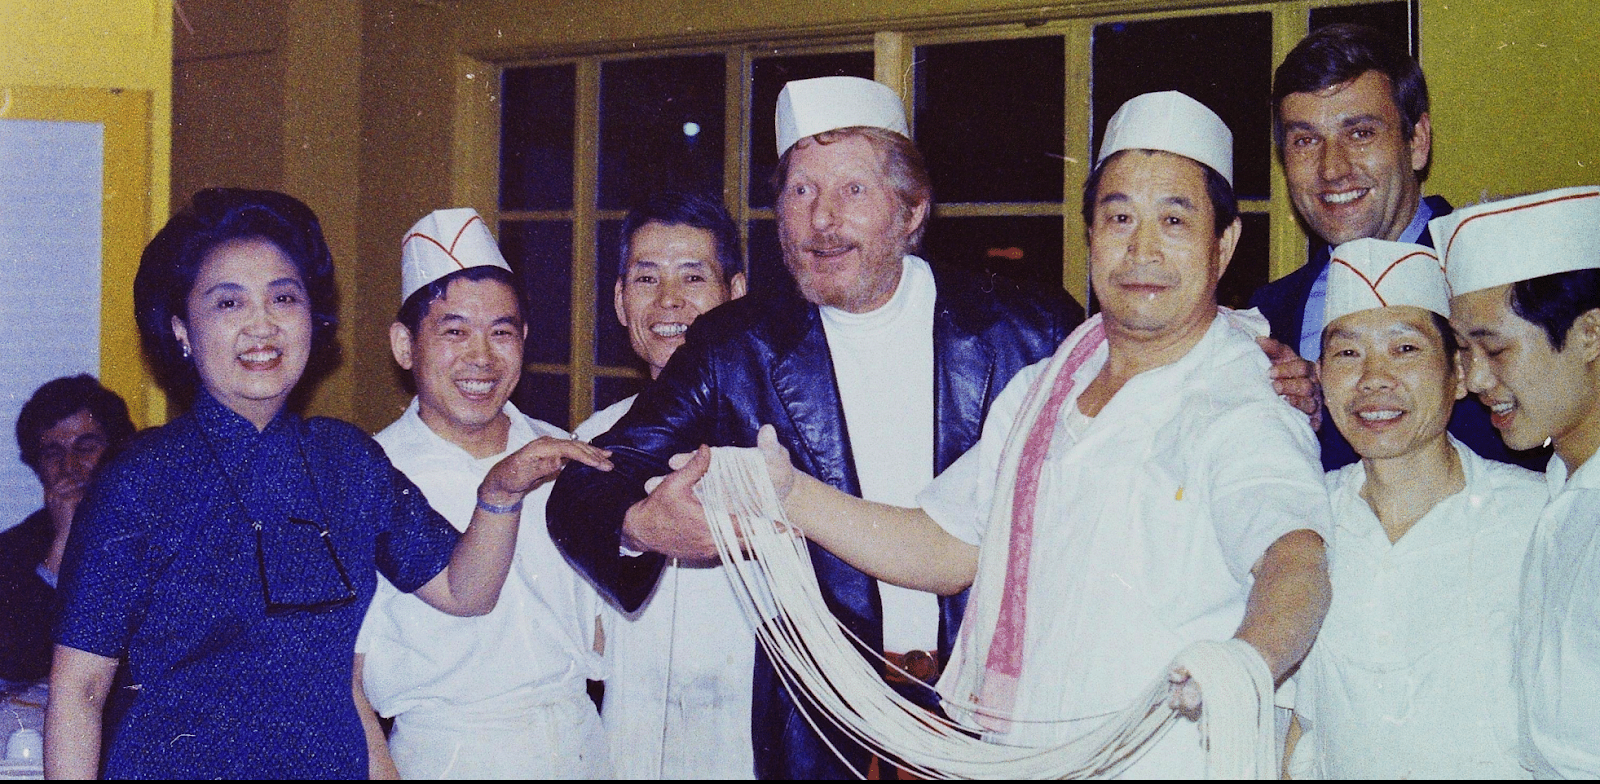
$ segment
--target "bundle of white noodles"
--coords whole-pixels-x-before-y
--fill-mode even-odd
[[[863,650],[825,606],[805,542],[788,522],[758,449],[714,448],[710,470],[696,487],[739,598],[790,692],[817,709],[802,712],[824,738],[812,715],[820,716],[861,745],[922,777],[944,779],[1004,779],[1083,778],[1115,775],[1133,763],[1180,715],[1168,705],[1171,688],[1165,676],[1157,679],[1139,702],[1105,720],[1098,730],[1060,747],[1031,749],[984,742],[977,727],[961,727],[906,700],[886,684],[878,672],[858,651]],[[1197,642],[1181,652],[1173,665],[1186,669],[1203,690],[1204,704],[1199,728],[1207,750],[1208,778],[1277,778],[1271,677],[1260,657],[1232,642]]]

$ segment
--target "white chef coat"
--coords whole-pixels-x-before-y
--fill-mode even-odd
[[[1024,649],[1011,730],[989,736],[998,742],[1035,747],[1063,743],[1099,726],[1105,715],[1132,705],[1189,642],[1231,638],[1243,618],[1255,563],[1277,539],[1304,528],[1326,536],[1331,527],[1316,442],[1304,416],[1277,397],[1268,380],[1268,360],[1254,340],[1266,323],[1252,312],[1220,314],[1199,343],[1181,360],[1130,379],[1075,440],[1065,430],[1073,417],[1060,417],[1041,479],[1049,483],[1034,530]],[[981,546],[998,477],[1000,454],[1027,391],[1047,363],[1022,370],[995,402],[979,442],[918,498],[927,513],[956,537]],[[1202,777],[1205,761],[1194,722],[1176,724],[1125,774],[1134,777]],[[1109,352],[1103,344],[1079,370],[1065,405],[1076,407],[1078,397],[1104,366]],[[1004,575],[979,574],[978,581],[1004,579]]]
[[[1332,603],[1315,645],[1296,677],[1296,709],[1303,732],[1290,767],[1297,778],[1526,778],[1516,748],[1517,705],[1512,673],[1513,630],[1524,555],[1546,495],[1543,478],[1535,472],[1482,458],[1452,437],[1465,477],[1465,489],[1439,502],[1394,544],[1361,494],[1367,477],[1361,461],[1327,474],[1335,527],[1329,550]]]
[[[751,728],[752,678],[756,640],[723,566],[666,566],[652,596],[636,613],[626,614],[605,602],[601,611],[605,629],[605,657],[609,666],[602,716],[616,777],[627,779],[753,779],[755,774]],[[586,441],[609,430],[633,404],[632,396],[595,414],[576,429],[577,437]]]
[[[1569,477],[1567,465],[1557,456],[1552,458],[1546,475],[1550,498],[1540,517],[1525,565],[1518,630],[1517,674],[1522,709],[1521,746],[1523,761],[1538,778],[1600,778],[1600,459],[1591,458]]]
[[[493,611],[479,617],[456,617],[432,608],[416,596],[400,592],[381,576],[357,642],[357,652],[365,654],[364,683],[369,700],[380,715],[396,718],[390,749],[402,777],[533,778],[606,777],[611,770],[597,713],[585,692],[585,680],[603,677],[602,663],[593,650],[594,619],[599,607],[598,595],[565,561],[550,539],[542,517],[550,482],[526,496],[512,568]],[[478,486],[497,461],[539,436],[569,437],[561,429],[526,417],[508,403],[505,410],[511,421],[506,452],[480,460],[433,432],[421,419],[414,399],[402,417],[375,437],[393,464],[418,486],[435,509],[460,531],[466,528],[476,504]]]

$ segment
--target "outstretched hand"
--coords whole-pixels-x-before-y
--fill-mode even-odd
[[[1293,348],[1269,337],[1260,337],[1256,340],[1271,362],[1269,373],[1275,392],[1297,409],[1305,413],[1310,417],[1313,430],[1320,430],[1323,410],[1321,390],[1316,363],[1301,358]]]
[[[568,461],[577,461],[603,471],[611,471],[610,451],[577,440],[545,436],[530,442],[498,462],[480,484],[479,497],[492,504],[507,505],[515,503],[537,486],[553,478]]]
[[[624,545],[633,549],[656,552],[671,558],[692,561],[701,561],[718,558],[718,552],[701,504],[694,495],[694,486],[706,473],[710,465],[710,448],[702,445],[694,452],[675,456],[668,463],[675,471],[664,477],[657,477],[645,482],[647,497],[631,506],[625,516],[622,532]]]

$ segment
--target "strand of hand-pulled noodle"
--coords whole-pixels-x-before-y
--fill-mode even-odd
[[[791,695],[816,709],[802,712],[826,741],[827,734],[815,725],[818,716],[854,741],[921,777],[942,779],[1081,778],[1115,775],[1133,763],[1180,715],[1168,706],[1171,688],[1164,676],[1153,683],[1142,699],[1122,712],[1109,715],[1099,728],[1072,742],[1049,748],[1022,748],[983,741],[980,727],[962,727],[909,701],[890,688],[860,652],[864,649],[826,608],[805,541],[788,522],[758,449],[714,448],[709,472],[695,487],[741,603]],[[1193,643],[1174,660],[1203,688],[1204,706],[1199,727],[1207,749],[1207,771],[1210,778],[1273,778],[1277,777],[1271,678],[1261,658],[1239,641]]]

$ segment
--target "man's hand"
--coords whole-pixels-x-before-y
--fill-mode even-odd
[[[1168,672],[1168,679],[1171,689],[1168,703],[1169,707],[1191,720],[1198,720],[1202,709],[1202,696],[1200,687],[1185,668],[1175,667]]]
[[[64,531],[72,524],[76,509],[84,497],[88,481],[84,478],[67,476],[59,479],[51,486],[45,488],[44,496],[45,506],[51,518],[55,531]]]
[[[678,455],[670,462],[676,470],[664,477],[657,477],[646,483],[647,497],[630,507],[625,516],[622,529],[623,545],[632,549],[657,552],[670,558],[689,561],[703,561],[717,558],[719,554],[702,506],[693,493],[694,486],[706,473],[710,465],[710,448],[703,445],[685,461]]]
[[[1258,337],[1257,341],[1272,363],[1269,373],[1275,391],[1293,406],[1310,416],[1312,430],[1320,430],[1323,410],[1321,390],[1316,363],[1303,359],[1290,347],[1269,337]]]
[[[757,445],[761,452],[770,478],[779,501],[786,500],[794,488],[797,472],[792,464],[789,453],[780,443],[774,427],[770,425],[763,425],[758,432]]]
[[[530,442],[495,465],[480,485],[479,498],[490,504],[508,506],[515,503],[540,484],[553,478],[569,460],[574,460],[603,471],[611,471],[610,452],[577,440],[544,436]]]

